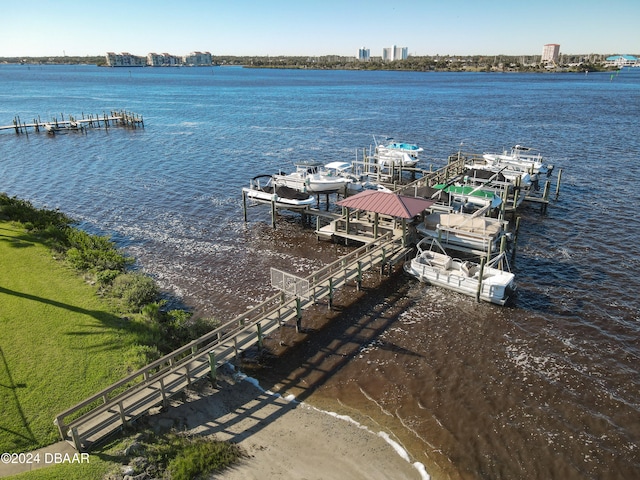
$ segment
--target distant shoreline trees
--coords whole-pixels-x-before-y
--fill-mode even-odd
[[[559,65],[549,66],[543,64],[539,55],[528,56],[488,55],[460,56],[445,55],[427,56],[411,56],[404,60],[398,60],[389,62],[375,57],[367,61],[360,61],[354,57],[336,56],[317,56],[313,57],[299,56],[212,56],[212,66],[242,66],[248,68],[346,70],[435,71],[510,72],[521,72],[604,71],[618,69],[615,67],[607,66],[605,60],[608,55],[595,54],[583,55],[570,55],[564,54]],[[80,64],[106,66],[105,56],[64,56],[62,57],[0,57],[0,63],[35,65],[70,64]]]

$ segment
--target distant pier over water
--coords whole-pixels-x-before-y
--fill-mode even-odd
[[[17,134],[28,134],[30,130],[37,133],[43,131],[52,135],[61,133],[76,132],[84,132],[89,128],[109,128],[113,126],[117,127],[138,128],[144,128],[143,116],[131,112],[121,111],[111,111],[109,114],[95,115],[90,114],[86,117],[83,112],[81,117],[67,116],[67,118],[62,114],[60,118],[55,117],[48,121],[42,121],[39,117],[28,123],[21,120],[19,116],[15,116],[11,125],[0,126],[0,131],[13,131]]]

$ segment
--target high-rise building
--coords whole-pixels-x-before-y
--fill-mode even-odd
[[[393,47],[383,48],[382,58],[384,62],[385,61],[405,60],[408,56],[408,47],[398,47],[394,45]]]
[[[358,59],[361,61],[369,61],[370,59],[370,50],[365,47],[361,48],[363,49],[359,49],[358,55]]]
[[[560,45],[558,44],[545,44],[543,50],[541,62],[547,64],[558,64]]]

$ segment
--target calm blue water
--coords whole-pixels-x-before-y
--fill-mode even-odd
[[[376,327],[373,338],[332,327],[304,348],[291,352],[260,379],[270,388],[313,386],[313,393],[324,402],[365,414],[393,433],[434,478],[618,479],[640,477],[640,345],[639,258],[635,249],[639,233],[637,181],[640,175],[640,71],[623,71],[618,74],[510,74],[286,71],[233,68],[109,69],[86,66],[0,66],[0,125],[9,125],[17,114],[24,121],[125,109],[145,116],[145,129],[90,130],[86,135],[18,135],[0,131],[0,190],[67,213],[89,230],[110,235],[138,259],[139,266],[200,314],[228,319],[273,293],[269,285],[269,266],[303,274],[337,257],[347,248],[316,241],[312,229],[303,227],[293,215],[280,220],[277,231],[271,229],[268,209],[250,209],[248,224],[242,221],[240,189],[255,175],[291,169],[296,159],[349,160],[373,142],[372,135],[417,143],[425,149],[423,167],[444,165],[446,156],[460,149],[471,152],[498,152],[517,143],[537,148],[563,172],[561,192],[543,217],[535,207],[524,208],[515,269],[520,291],[514,308],[500,308],[417,283],[401,275],[393,277],[350,311],[347,318]],[[328,334],[347,337],[356,348],[345,356],[320,354]],[[309,357],[318,361],[318,369],[298,369]]]

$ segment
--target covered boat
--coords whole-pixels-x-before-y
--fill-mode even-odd
[[[512,208],[516,208],[521,205],[528,191],[539,189],[539,183],[537,180],[537,174],[533,174],[536,180],[532,181],[531,176],[526,172],[515,172],[504,167],[500,169],[489,167],[479,168],[476,166],[466,168],[460,184],[476,187],[478,187],[487,192],[493,192],[503,200],[507,200],[505,207],[510,204]]]
[[[481,208],[488,206],[495,209],[501,205],[502,200],[498,194],[494,191],[468,185],[455,185],[448,183],[446,184],[436,184],[432,188],[448,193],[452,206],[458,210],[472,210]]]
[[[251,179],[250,186],[242,189],[248,198],[263,202],[274,202],[279,205],[289,208],[304,208],[313,204],[315,201],[314,197],[308,194],[300,192],[292,188],[281,185],[275,185],[273,179],[273,175],[260,175]]]
[[[483,158],[488,165],[496,167],[509,167],[509,169],[534,174],[550,175],[554,167],[548,164],[544,159],[540,153],[534,153],[531,148],[519,145],[515,145],[510,152],[504,151],[500,154],[487,153],[483,154]]]
[[[426,215],[423,223],[419,224],[416,228],[420,236],[437,239],[446,248],[464,251],[479,254],[484,254],[490,252],[499,252],[502,237],[507,236],[509,239],[508,226],[508,221],[484,216],[481,209],[479,214],[472,214],[457,212],[434,212]]]
[[[485,265],[453,258],[447,254],[437,240],[425,238],[417,244],[418,251],[414,259],[404,264],[404,271],[422,282],[441,287],[499,305],[504,305],[515,292],[515,275],[496,266],[501,262],[507,263],[504,253],[497,256]]]

